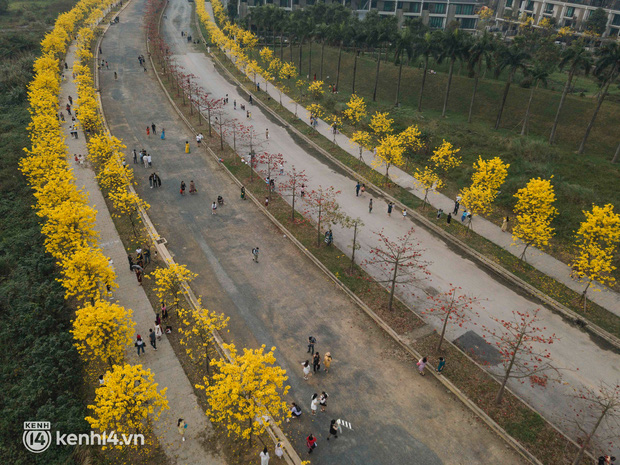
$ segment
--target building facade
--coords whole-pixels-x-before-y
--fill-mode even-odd
[[[375,10],[381,15],[393,15],[398,17],[400,25],[406,18],[420,18],[422,22],[432,29],[443,29],[453,21],[459,22],[461,30],[476,30],[478,19],[477,10],[482,5],[475,0],[437,0],[433,1],[417,0],[342,0],[342,4],[352,9],[359,17],[363,17],[368,11]],[[245,17],[253,7],[272,4],[286,10],[291,11],[313,5],[317,0],[237,0],[239,16]],[[324,3],[332,3],[330,0]]]
[[[603,8],[607,14],[607,25],[602,37],[617,37],[620,32],[620,0],[587,0],[566,2],[551,0],[499,0],[496,11],[496,18],[498,23],[516,21],[524,15],[534,19],[534,25],[538,25],[545,17],[554,21],[557,28],[568,26],[579,32],[586,32],[586,23],[591,14],[599,8]]]

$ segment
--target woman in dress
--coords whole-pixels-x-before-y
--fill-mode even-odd
[[[507,215],[503,220],[502,227],[501,225],[501,230],[502,232],[506,232],[508,228],[509,221],[509,217]]]
[[[316,415],[319,403],[318,396],[317,392],[312,395],[311,402],[311,413],[312,415]]]
[[[325,391],[322,391],[321,395],[319,397],[319,403],[321,407],[321,411],[324,412],[326,411],[326,407],[327,405],[326,403],[329,396],[327,395]]]
[[[332,359],[330,352],[327,352],[324,357],[323,364],[324,362],[324,370],[325,372],[329,372],[329,369],[331,365]]]
[[[417,363],[419,374],[423,376],[425,375],[424,370],[426,366],[427,362],[427,357],[422,357]]]
[[[188,154],[190,153],[190,145],[188,141],[186,141],[185,146],[185,153]]]
[[[308,360],[306,360],[303,364],[302,362],[304,377],[305,380],[308,380],[310,375],[311,375],[312,369],[312,368]]]

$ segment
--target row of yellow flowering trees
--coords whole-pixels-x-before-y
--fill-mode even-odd
[[[612,274],[615,269],[613,263],[620,239],[620,215],[614,212],[614,205],[608,204],[602,207],[594,206],[590,212],[583,212],[586,218],[576,233],[576,253],[571,265],[574,277],[586,283],[582,298],[585,311],[586,305],[586,293],[595,283],[612,284],[616,281]],[[394,133],[393,122],[388,113],[375,112],[370,118],[367,130],[361,129],[361,124],[368,116],[365,99],[353,94],[341,116],[333,115],[326,118],[336,130],[341,124],[344,117],[357,129],[351,136],[351,141],[359,146],[360,162],[364,149],[376,151],[373,161],[374,168],[384,166],[387,180],[390,166],[404,166],[406,152],[419,150],[423,145],[419,129],[414,124],[398,134]],[[258,42],[254,34],[229,22],[219,0],[212,0],[216,17],[224,32],[199,8],[200,18],[207,29],[213,42],[232,57],[241,70],[256,81],[258,75],[262,75],[266,82],[275,78],[280,78],[274,84],[280,92],[280,97],[291,90],[290,80],[296,78],[298,72],[292,63],[280,61],[266,46],[259,53],[267,68],[262,70],[256,61],[248,59],[248,53]],[[550,179],[532,179],[514,195],[516,199],[513,238],[524,243],[521,259],[525,258],[526,251],[531,245],[540,249],[546,247],[555,232],[551,225],[558,212],[554,205],[555,197],[553,186]],[[471,185],[462,190],[462,203],[472,216],[489,213],[507,175],[509,166],[498,157],[485,160],[480,157],[474,164]],[[446,140],[434,150],[429,162],[421,169],[417,168],[413,176],[424,190],[424,205],[426,205],[429,192],[443,187],[445,183],[442,174],[459,166],[462,160],[456,156],[459,150]],[[324,117],[325,111],[318,102],[324,92],[324,82],[314,81],[306,88],[313,101],[307,108],[310,115],[316,117]],[[300,80],[295,83],[302,97],[306,84]]]

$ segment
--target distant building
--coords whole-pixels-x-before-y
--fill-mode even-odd
[[[516,21],[524,15],[534,18],[534,25],[538,25],[545,17],[554,21],[557,28],[569,26],[578,32],[584,32],[586,28],[586,23],[590,15],[599,8],[603,8],[607,14],[608,18],[606,29],[602,37],[615,37],[619,35],[620,29],[620,0],[586,0],[566,2],[551,0],[499,0],[496,10],[496,18],[499,23]]]
[[[451,0],[421,1],[407,0],[400,1],[386,0],[343,0],[342,4],[350,8],[361,17],[371,10],[376,10],[381,15],[396,15],[401,23],[408,18],[421,18],[423,23],[433,29],[443,29],[453,21],[459,21],[461,30],[475,30],[478,20],[477,9],[482,5],[475,0]],[[290,12],[314,4],[315,0],[237,0],[239,16],[245,17],[253,7],[272,4]],[[326,3],[337,3],[327,0]]]

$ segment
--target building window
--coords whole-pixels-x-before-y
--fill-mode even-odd
[[[399,1],[397,4],[397,9],[402,10],[403,8],[403,3],[405,2]]]
[[[445,14],[446,10],[446,4],[444,3],[431,3],[429,6],[429,12],[432,14]]]
[[[534,4],[533,0],[529,0],[526,6],[525,10],[529,11],[533,11]]]
[[[383,11],[394,11],[395,7],[395,2],[393,1],[384,1],[383,4]]]
[[[513,2],[513,0],[506,0],[506,6],[504,7],[508,8],[512,8]]]
[[[444,22],[444,18],[440,17],[430,17],[429,20],[429,27],[433,29],[436,29],[443,28]]]
[[[285,8],[289,6],[289,0],[280,0],[280,7],[284,7]]]
[[[544,13],[549,14],[553,14],[554,9],[554,5],[552,4],[546,4],[545,7]]]
[[[416,13],[420,13],[421,9],[421,3],[416,2],[414,3],[409,3],[409,12]]]
[[[572,18],[574,15],[575,8],[573,7],[567,7],[565,14],[565,17],[570,18]]]
[[[461,4],[457,4],[455,14],[460,15],[473,15],[474,13],[474,5],[472,4],[465,4],[467,5]]]
[[[461,18],[460,20],[459,18],[460,28],[463,29],[475,29],[476,27],[476,19],[474,18]]]
[[[620,14],[615,14],[613,19],[612,21],[612,25],[616,26],[620,26]]]

